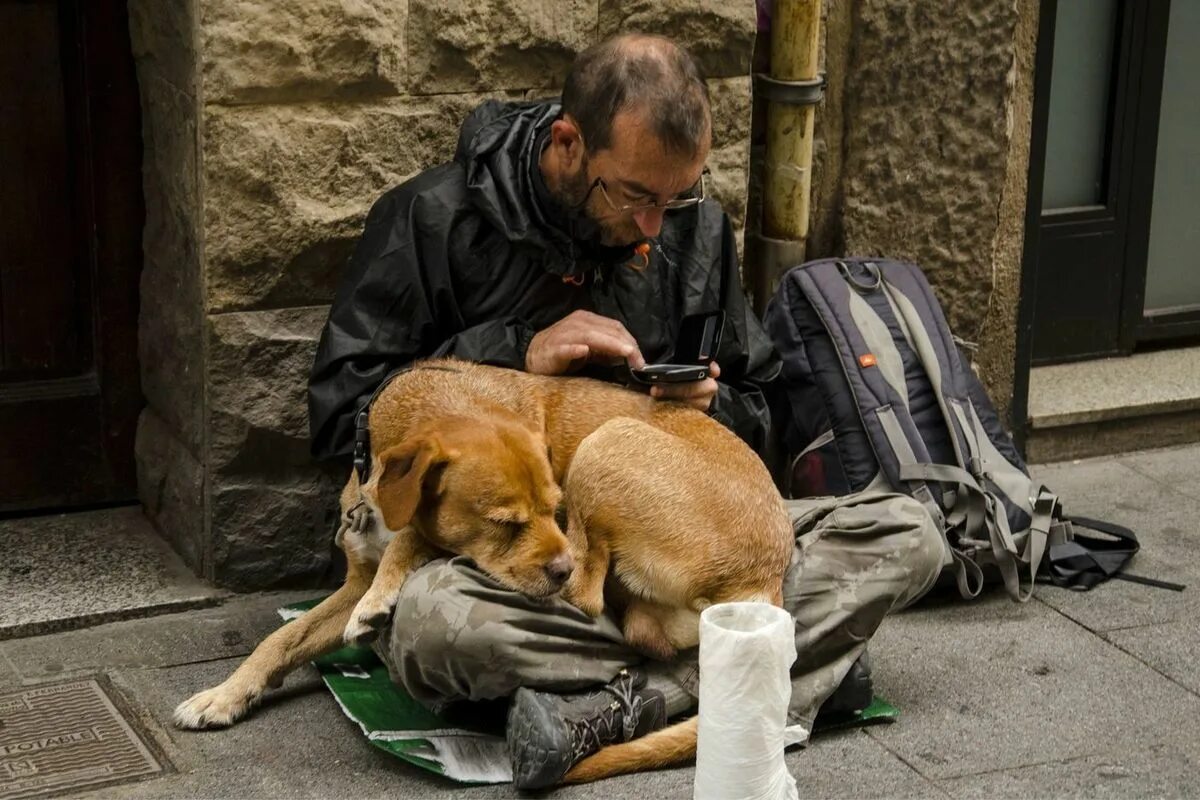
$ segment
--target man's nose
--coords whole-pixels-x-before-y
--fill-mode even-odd
[[[644,237],[651,238],[658,236],[661,230],[664,216],[664,210],[660,208],[652,208],[632,213],[632,216]]]

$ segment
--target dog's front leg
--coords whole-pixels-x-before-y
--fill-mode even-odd
[[[604,532],[590,529],[581,514],[577,503],[573,503],[571,497],[566,498],[566,521],[564,532],[569,544],[570,552],[576,566],[562,590],[563,599],[579,608],[590,616],[598,618],[605,608],[604,590],[605,583],[611,564],[611,552]]]
[[[367,589],[370,573],[351,561],[346,581],[335,593],[297,619],[281,627],[265,639],[226,681],[217,686],[197,694],[182,703],[174,711],[174,721],[178,727],[188,729],[224,727],[236,722],[258,703],[267,689],[279,686],[287,674],[296,667],[318,656],[334,650],[342,645],[342,633],[352,610]]]
[[[606,542],[600,537],[588,543],[587,550],[580,555],[575,555],[577,565],[563,590],[563,599],[579,608],[590,616],[598,618],[605,608],[604,588],[611,562],[611,554]]]
[[[346,643],[364,645],[373,641],[390,618],[404,583],[413,571],[438,555],[410,525],[395,534],[384,551],[373,580],[365,594],[357,604],[345,628],[343,638]]]

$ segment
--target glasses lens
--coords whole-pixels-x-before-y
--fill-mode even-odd
[[[653,203],[630,205],[619,205],[612,200],[607,191],[607,187],[604,181],[598,177],[594,185],[598,186],[608,204],[616,211],[623,214],[634,213],[639,213],[656,209],[669,210],[684,208],[698,204],[706,198],[706,181],[710,174],[706,167],[699,181],[683,193],[675,198],[662,204]]]
[[[709,174],[707,167],[702,173],[700,178],[695,185],[674,199],[664,204],[664,208],[673,209],[682,208],[697,204],[705,198],[706,192],[706,180]]]

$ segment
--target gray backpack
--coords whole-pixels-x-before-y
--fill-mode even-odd
[[[1092,520],[1065,518],[1055,495],[1033,481],[977,377],[964,360],[927,281],[915,265],[879,259],[848,258],[813,261],[790,270],[767,309],[766,326],[783,359],[783,443],[788,455],[781,482],[787,496],[815,496],[875,489],[899,490],[919,500],[938,524],[949,545],[946,567],[964,597],[977,597],[987,578],[998,574],[1013,600],[1027,601],[1039,576],[1073,588],[1088,588],[1118,574],[1138,549],[1137,537],[1126,528]],[[1106,538],[1079,535],[1076,526],[1107,533]]]

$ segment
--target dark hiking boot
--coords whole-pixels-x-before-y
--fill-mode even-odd
[[[520,789],[536,789],[558,784],[573,765],[606,745],[628,741],[665,726],[667,719],[665,698],[660,692],[644,688],[645,676],[623,669],[609,684],[594,691],[562,695],[522,688],[514,695],[507,722],[507,738],[512,760],[514,785]]]
[[[837,689],[827,698],[820,708],[817,716],[843,716],[855,714],[868,708],[874,699],[869,656],[865,649],[859,658],[855,661]]]

